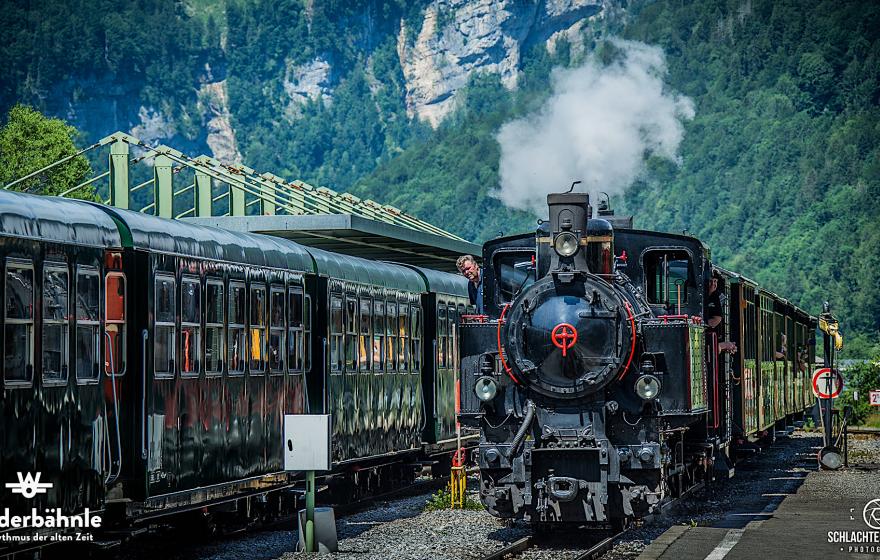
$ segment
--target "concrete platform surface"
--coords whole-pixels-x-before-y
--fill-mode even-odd
[[[880,471],[873,464],[871,468],[852,468],[835,472],[792,470],[787,475],[774,478],[774,490],[762,495],[765,504],[763,509],[755,508],[750,511],[732,511],[712,527],[673,526],[644,550],[638,560],[703,560],[746,560],[765,559],[769,560],[842,559],[880,559]]]

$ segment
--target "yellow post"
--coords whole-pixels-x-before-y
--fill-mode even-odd
[[[452,509],[458,508],[463,509],[465,501],[466,491],[465,455],[465,451],[462,447],[453,455],[450,480],[451,506]]]
[[[454,466],[451,470],[451,478],[450,482],[451,492],[451,508],[455,509],[457,507],[461,509],[464,505],[466,482],[465,470],[463,466],[458,467]]]

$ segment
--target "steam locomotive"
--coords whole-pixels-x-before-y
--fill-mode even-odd
[[[690,236],[636,230],[602,204],[596,219],[587,193],[549,194],[549,218],[533,233],[495,239],[483,245],[485,314],[461,319],[461,424],[480,428],[478,459],[481,476],[480,497],[487,510],[496,517],[526,519],[540,528],[561,524],[621,527],[708,479],[733,476],[735,453],[775,434],[800,417],[811,398],[806,365],[813,360],[816,318],[739,274],[723,270],[723,323],[729,332],[710,329],[702,322],[713,268],[707,246]],[[719,352],[719,337],[736,343],[739,351],[732,355]]]

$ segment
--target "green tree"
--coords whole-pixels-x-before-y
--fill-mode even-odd
[[[876,412],[876,407],[872,407],[868,401],[870,391],[880,390],[880,355],[876,355],[874,359],[858,363],[846,370],[846,388],[842,396],[843,405],[853,405],[852,423],[856,425],[863,424],[870,416]],[[856,390],[858,394],[858,400],[853,399]]]
[[[71,156],[78,151],[73,139],[78,135],[77,130],[58,119],[46,117],[32,108],[17,104],[9,112],[7,122],[0,130],[0,184],[5,185],[64,158]],[[57,195],[65,192],[82,182],[92,171],[86,158],[80,155],[39,175],[13,185],[12,190],[50,195]],[[67,196],[84,199],[95,199],[95,191],[90,185],[73,191]]]

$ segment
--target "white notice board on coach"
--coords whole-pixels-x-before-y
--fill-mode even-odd
[[[284,416],[284,428],[283,432],[284,446],[284,471],[329,471],[331,463],[330,447],[331,435],[331,426],[330,415],[320,415],[299,414]]]

